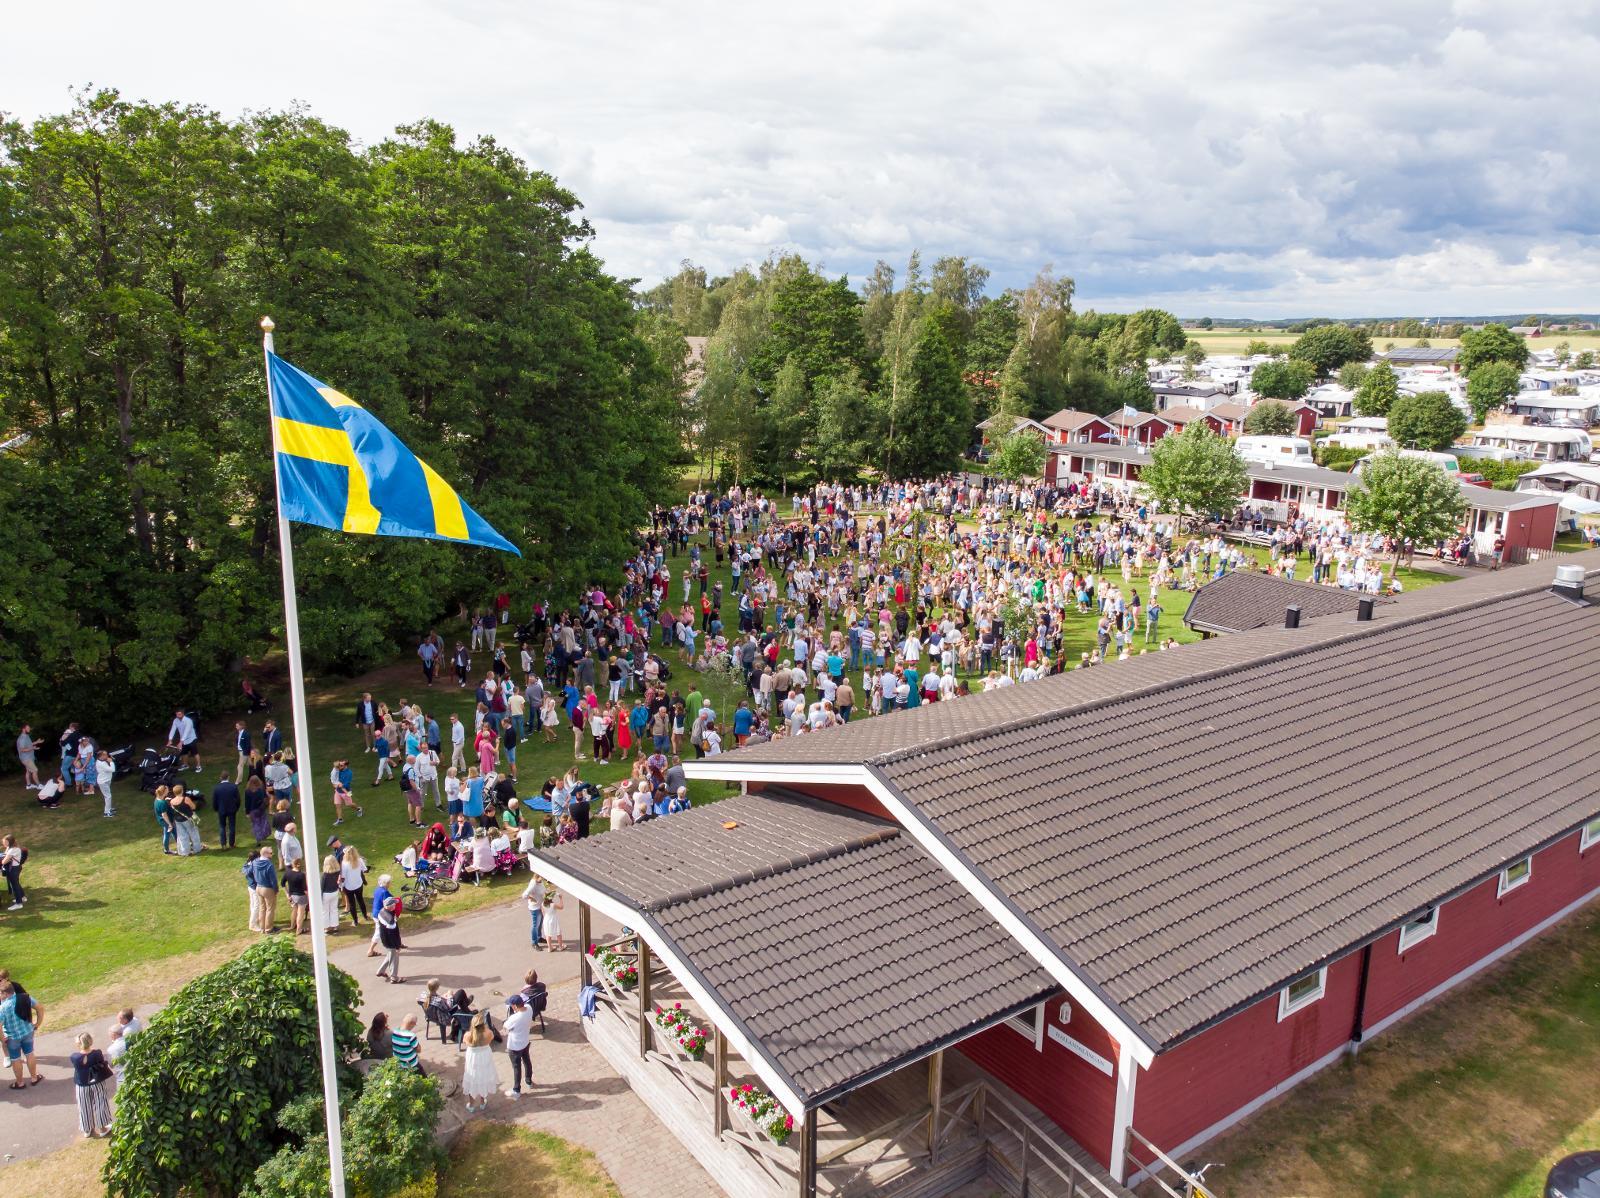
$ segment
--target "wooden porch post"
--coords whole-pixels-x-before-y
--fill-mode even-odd
[[[591,909],[586,902],[580,901],[578,905],[578,946],[580,950],[580,986],[586,986],[592,983],[589,950],[591,939]]]
[[[817,1111],[808,1110],[804,1112],[801,1128],[799,1175],[800,1198],[817,1198]]]
[[[638,988],[639,1002],[639,1051],[641,1058],[647,1056],[651,1046],[651,995],[650,972],[650,950],[646,941],[641,937],[637,937],[638,955],[637,959],[639,976]]]
[[[940,1110],[942,1103],[943,1069],[943,1050],[936,1051],[929,1059],[928,1084],[929,1103],[931,1108],[928,1121],[927,1137],[931,1165],[938,1165],[939,1149],[938,1138]]]
[[[728,1087],[727,1050],[726,1036],[719,1026],[715,1031],[713,1046],[713,1125],[714,1135],[719,1141],[727,1127],[726,1094]]]

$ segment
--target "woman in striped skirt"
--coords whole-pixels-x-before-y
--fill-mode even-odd
[[[77,1107],[80,1128],[85,1138],[94,1138],[110,1132],[112,1116],[106,1083],[112,1074],[102,1052],[93,1048],[93,1038],[88,1032],[77,1035],[78,1050],[69,1056],[74,1072]]]

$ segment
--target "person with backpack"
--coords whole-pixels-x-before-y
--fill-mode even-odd
[[[0,840],[0,872],[6,880],[12,900],[9,910],[20,910],[26,902],[26,894],[20,882],[20,873],[28,858],[28,850],[18,844],[14,835],[7,832]]]
[[[42,1006],[5,972],[0,970],[0,1032],[3,1036],[6,1054],[14,1075],[10,1089],[19,1090],[30,1084],[37,1085],[43,1080],[34,1055],[34,1034],[42,1024],[44,1013]],[[30,1079],[24,1082],[24,1065]]]

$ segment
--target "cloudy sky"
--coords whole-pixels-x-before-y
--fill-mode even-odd
[[[1155,303],[1186,315],[1459,314],[1600,310],[1600,5],[1591,0],[1546,0],[1535,10],[1497,0],[1144,1],[1138,5],[813,0],[803,5],[516,0],[286,0],[276,5],[63,0],[10,8],[0,32],[0,108],[24,119],[65,108],[75,84],[118,86],[127,97],[205,102],[228,115],[300,101],[367,142],[422,114],[451,122],[463,136],[490,132],[578,193],[597,231],[596,248],[616,273],[655,282],[687,257],[716,273],[790,249],[858,279],[877,261],[962,253],[991,268],[995,286],[1025,283],[1044,262],[1076,278],[1081,305],[1117,310]]]

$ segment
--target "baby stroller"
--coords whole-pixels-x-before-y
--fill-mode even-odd
[[[120,778],[132,773],[136,766],[131,744],[107,750],[114,767],[114,777]]]
[[[141,780],[140,787],[141,791],[153,793],[161,786],[172,786],[177,782],[179,757],[176,753],[162,753],[154,748],[147,748],[140,763]]]

